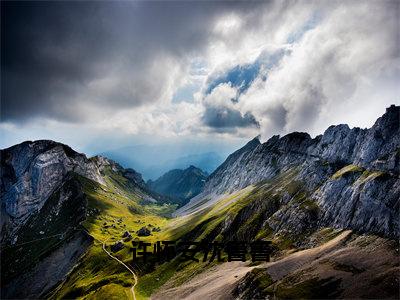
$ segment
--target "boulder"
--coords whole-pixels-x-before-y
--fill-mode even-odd
[[[137,231],[137,235],[140,236],[149,236],[151,235],[151,231],[146,227],[145,226],[141,228]]]
[[[128,232],[130,231],[125,231],[122,236],[124,238],[131,238],[132,237],[130,233]]]
[[[124,245],[122,241],[119,241],[115,242],[115,243],[111,245],[111,251],[113,252],[117,252],[123,249],[124,247]]]

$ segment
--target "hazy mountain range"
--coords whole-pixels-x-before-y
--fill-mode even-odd
[[[223,162],[225,155],[214,152],[209,152],[186,155],[181,155],[179,150],[173,147],[159,146],[153,146],[139,145],[141,146],[128,147],[102,152],[100,155],[104,156],[119,162],[123,166],[134,168],[140,172],[147,181],[149,179],[154,180],[172,169],[185,169],[192,165],[203,170],[208,173],[212,172]]]
[[[156,299],[191,297],[197,299],[219,298],[230,299],[345,298],[399,298],[399,267],[400,145],[400,107],[392,105],[369,129],[350,128],[346,125],[330,126],[322,135],[312,138],[306,133],[295,132],[282,137],[274,136],[264,143],[255,138],[233,153],[200,185],[206,174],[194,167],[169,172],[156,181],[146,184],[139,173],[102,156],[88,158],[65,145],[51,141],[26,142],[1,150],[1,298],[70,298],[87,297],[127,299],[134,282],[133,276],[120,262],[128,263],[140,278],[134,290],[137,296]],[[272,242],[272,262],[256,264],[248,262],[216,263],[198,263],[183,261],[178,257],[155,266],[132,261],[130,238],[139,238],[151,243],[161,240],[218,242],[268,240]],[[180,209],[165,196],[150,190],[187,198],[192,194],[198,194]],[[106,251],[112,244],[119,261],[110,258]]]

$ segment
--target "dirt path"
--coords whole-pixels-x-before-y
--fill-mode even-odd
[[[104,241],[102,247],[103,249],[108,255],[109,256],[117,261],[121,264],[132,273],[135,282],[134,283],[130,290],[132,294],[134,300],[136,300],[135,292],[134,289],[137,284],[138,281],[137,276],[131,268],[130,268],[123,262],[106,250],[105,245],[105,244],[107,241],[108,240]]]
[[[114,256],[109,252],[106,250],[105,245],[107,241],[108,240],[104,241],[102,247],[103,249],[108,255],[109,256],[117,261],[121,264],[127,269],[131,272],[134,278],[134,283],[130,290],[132,294],[134,300],[136,300],[135,292],[134,289],[137,284],[138,281],[137,276],[131,268],[129,267],[123,262]]]

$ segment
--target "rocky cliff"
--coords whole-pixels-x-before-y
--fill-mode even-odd
[[[104,185],[105,181],[104,177],[108,172],[119,175],[129,183],[131,188],[147,196],[146,186],[140,174],[131,169],[125,169],[115,162],[104,157],[98,156],[89,159],[85,155],[76,152],[66,145],[47,140],[40,140],[32,142],[25,142],[6,149],[1,150],[1,187],[2,227],[2,239],[11,237],[28,219],[33,214],[39,212],[51,194],[65,182],[68,174],[72,172]]]
[[[18,228],[25,223],[28,218],[34,213],[39,212],[49,197],[65,180],[68,173],[73,172],[86,177],[104,185],[104,181],[96,165],[89,160],[85,155],[77,153],[67,146],[56,142],[45,140],[33,142],[25,142],[7,149],[1,150],[1,204],[4,218],[2,222],[2,231],[7,227],[6,232],[2,232],[3,239],[13,235]]]
[[[346,125],[330,126],[322,135],[312,138],[306,133],[292,133],[282,137],[276,136],[261,144],[257,138],[251,141],[245,146],[228,157],[226,161],[208,178],[202,193],[191,200],[189,204],[179,210],[177,214],[186,214],[192,212],[194,207],[198,208],[200,203],[204,203],[204,199],[210,199],[209,204],[219,195],[233,192],[262,181],[275,180],[284,176],[297,187],[295,194],[280,194],[279,207],[265,223],[276,230],[297,231],[306,224],[314,223],[318,226],[332,226],[382,234],[386,236],[399,236],[399,209],[400,187],[400,107],[391,105],[370,129],[350,128]],[[292,200],[301,196],[316,205],[318,213],[312,218],[306,217]],[[203,204],[199,207],[204,207],[208,204]],[[290,173],[292,177],[286,177]]]

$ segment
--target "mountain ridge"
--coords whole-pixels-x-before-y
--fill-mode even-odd
[[[193,207],[204,208],[208,206],[206,199],[210,199],[210,206],[219,195],[229,194],[261,181],[269,180],[293,170],[297,170],[292,180],[301,183],[310,199],[321,208],[322,223],[360,230],[369,230],[391,236],[399,236],[399,223],[396,217],[398,210],[400,194],[399,168],[400,142],[400,107],[392,104],[370,129],[350,128],[346,125],[329,126],[323,135],[311,138],[309,134],[294,132],[281,137],[273,136],[264,143],[250,142],[229,156],[225,162],[208,177],[203,192],[195,197],[186,205],[178,210],[174,215],[183,215],[194,212]],[[289,217],[289,210],[280,217]],[[358,197],[363,197],[364,201],[357,201]],[[349,196],[351,201],[345,201]],[[374,213],[374,209],[381,214]]]

